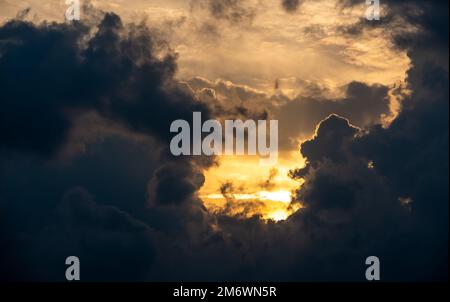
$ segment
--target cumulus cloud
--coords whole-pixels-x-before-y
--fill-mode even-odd
[[[289,149],[296,148],[300,139],[304,139],[312,134],[317,124],[331,114],[337,114],[348,119],[353,124],[362,128],[371,126],[379,123],[383,117],[390,114],[388,91],[388,87],[381,85],[370,85],[358,82],[352,82],[345,86],[345,95],[339,98],[333,99],[324,96],[320,91],[316,91],[315,96],[305,95],[300,95],[292,101],[284,103],[273,111],[274,117],[280,121],[280,147],[284,149]]]
[[[345,119],[334,114],[319,124],[319,125],[314,138],[303,143],[301,147],[301,153],[311,162],[316,162],[328,158],[334,161],[342,160],[344,152],[341,150],[344,146],[345,140],[354,137],[358,131],[358,129],[352,125]]]
[[[112,13],[107,13],[94,28],[84,23],[69,24],[45,23],[37,25],[22,21],[11,21],[2,26],[0,32],[0,62],[1,70],[0,74],[2,106],[1,115],[1,129],[2,147],[27,151],[36,151],[44,155],[50,155],[56,153],[65,140],[72,123],[72,117],[82,110],[94,110],[103,116],[114,120],[133,130],[154,136],[164,141],[168,139],[167,130],[170,122],[179,118],[187,119],[192,111],[201,111],[207,116],[207,109],[174,85],[173,76],[176,70],[176,56],[171,50],[166,48],[163,41],[156,41],[144,25],[124,25],[119,17]],[[13,72],[16,76],[15,80],[10,77]],[[28,89],[22,89],[20,85],[24,85]],[[92,29],[95,33],[89,36]]]
[[[9,231],[0,239],[10,242],[5,261],[12,261],[17,250],[25,249],[29,252],[21,257],[18,265],[48,252],[57,254],[56,261],[72,249],[87,261],[85,278],[91,280],[141,280],[147,278],[155,251],[150,243],[152,236],[149,226],[170,230],[153,219],[151,224],[139,221],[150,218],[160,209],[151,209],[152,205],[185,203],[165,218],[186,220],[186,215],[205,212],[195,193],[204,182],[203,169],[214,164],[214,158],[173,158],[167,150],[170,138],[169,125],[174,119],[192,119],[192,111],[200,111],[207,119],[210,113],[208,108],[174,80],[177,56],[143,24],[123,24],[118,14],[87,11],[87,22],[35,24],[21,20],[11,20],[0,27],[1,147],[1,176],[3,185],[1,191],[2,219]],[[48,275],[38,275],[38,271],[46,271],[37,264],[32,264],[28,273],[23,270],[16,278],[22,280],[60,280],[63,276],[53,274],[60,267],[51,262]],[[61,222],[50,214],[60,208],[65,221],[72,221],[61,228],[70,233],[60,233]],[[186,232],[197,229],[201,222],[181,224]],[[151,200],[146,191],[149,182],[155,185],[155,197]],[[74,186],[82,186],[81,192],[69,193]],[[20,230],[28,234],[17,241]],[[94,271],[95,264],[103,268],[98,272]],[[10,73],[16,74],[16,80],[11,80]],[[120,269],[125,261],[128,267]]]
[[[195,196],[194,195],[204,183],[205,179],[201,170],[197,170],[196,173],[190,162],[172,162],[164,166],[163,166],[156,171],[154,177],[151,181],[149,187],[150,200],[160,204],[180,203],[192,200]]]
[[[351,239],[348,243],[349,251],[353,249],[358,256],[358,246],[370,246],[386,259],[389,265],[388,277],[393,278],[408,270],[410,280],[431,280],[448,279],[448,84],[448,58],[443,54],[448,52],[448,45],[442,23],[448,22],[448,18],[429,21],[426,16],[409,19],[412,25],[422,28],[407,44],[413,67],[408,72],[408,87],[413,92],[404,102],[402,111],[389,127],[373,126],[368,131],[355,136],[353,127],[338,117],[332,116],[321,123],[314,138],[302,144],[301,153],[307,158],[307,167],[293,171],[291,176],[305,179],[305,184],[297,191],[297,201],[305,205],[306,210],[295,217],[297,221],[307,222],[314,236],[325,236],[335,228],[339,230],[334,236],[340,242]],[[415,8],[431,15],[438,6],[414,3]],[[408,266],[408,262],[416,263],[423,268],[420,272]],[[394,3],[392,7],[396,9],[405,8],[402,4]],[[376,224],[378,229],[370,229],[368,221]],[[354,226],[361,220],[367,225]],[[435,53],[433,59],[424,54]],[[397,44],[400,37],[393,36]],[[428,40],[427,44],[415,43]],[[372,238],[378,238],[379,242],[373,242]],[[333,123],[337,124],[332,127],[325,127]],[[438,13],[435,17],[443,15]]]

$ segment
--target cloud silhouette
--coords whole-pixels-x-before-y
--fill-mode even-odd
[[[116,14],[97,12],[90,22],[36,24],[14,19],[0,26],[0,242],[2,249],[0,260],[0,280],[63,281],[64,258],[75,253],[81,257],[84,281],[363,281],[366,256],[376,255],[381,259],[384,281],[448,281],[448,2],[413,2],[409,4],[423,13],[413,16],[408,9],[404,21],[421,29],[412,33],[393,36],[393,42],[408,53],[412,65],[407,75],[408,88],[413,92],[403,101],[401,113],[388,127],[378,125],[380,115],[388,112],[388,87],[355,82],[347,84],[345,96],[338,100],[300,97],[293,100],[282,98],[276,111],[270,98],[250,89],[196,79],[180,85],[175,78],[177,55],[145,26],[124,24]],[[286,221],[266,223],[256,216],[250,218],[208,213],[196,193],[204,181],[203,171],[215,164],[215,158],[173,158],[168,151],[169,125],[174,119],[191,119],[193,111],[201,111],[203,117],[248,116],[261,112],[287,118],[290,129],[281,130],[284,137],[296,137],[303,119],[309,132],[316,131],[313,137],[303,142],[299,151],[306,160],[306,167],[293,171],[291,175],[304,181],[295,193],[295,202],[304,206]],[[390,10],[405,9],[401,2],[388,3]],[[232,189],[223,187],[224,195]],[[237,105],[246,108],[238,112]]]

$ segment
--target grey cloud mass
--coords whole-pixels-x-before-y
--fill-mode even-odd
[[[417,15],[406,13],[404,21],[422,30],[406,35],[392,35],[395,46],[406,50],[411,63],[406,80],[411,93],[404,101],[398,117],[387,127],[379,126],[380,116],[389,113],[388,87],[358,82],[348,83],[342,99],[304,96],[291,100],[283,96],[275,99],[247,87],[197,78],[181,84],[176,79],[177,55],[143,24],[126,24],[114,13],[93,12],[88,22],[62,23],[45,22],[37,24],[21,20],[10,20],[0,27],[0,281],[64,281],[64,258],[70,254],[80,255],[84,264],[83,277],[85,281],[364,281],[364,259],[375,254],[383,260],[383,281],[448,281],[448,139],[449,88],[448,67],[448,2],[410,1],[407,5],[423,12]],[[279,131],[286,149],[293,147],[290,138],[316,133],[301,144],[299,151],[306,161],[304,168],[292,167],[291,176],[305,181],[295,192],[293,203],[301,203],[304,207],[284,222],[264,222],[259,217],[245,218],[209,213],[197,193],[205,180],[204,171],[217,164],[216,158],[202,157],[173,158],[168,150],[170,122],[179,118],[191,120],[193,111],[201,111],[205,118],[264,116],[284,118]],[[389,9],[407,12],[404,2],[390,1]],[[233,10],[219,6],[216,13],[234,16]],[[222,1],[223,5],[239,5],[233,1]]]

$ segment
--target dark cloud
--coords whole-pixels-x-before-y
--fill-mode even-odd
[[[209,2],[209,6],[211,14],[216,18],[229,20],[231,22],[236,23],[247,22],[252,20],[255,16],[255,12],[247,8],[241,6],[242,1],[236,0],[215,0]]]
[[[268,177],[265,181],[260,184],[261,188],[265,190],[269,190],[269,191],[276,187],[276,182],[275,184],[274,179],[279,175],[279,171],[277,168],[273,168],[269,171],[269,175]]]
[[[282,0],[282,5],[283,7],[286,11],[291,13],[296,11],[300,6],[302,4],[303,0]]]
[[[431,45],[448,48],[448,36],[449,24],[447,11],[449,5],[448,1],[440,0],[429,1],[425,3],[422,1],[409,1],[395,0],[389,2],[381,17],[380,21],[373,22],[362,18],[357,22],[349,26],[342,27],[341,30],[345,33],[352,35],[358,35],[367,29],[384,28],[389,34],[397,46],[403,49],[423,47],[426,40],[428,50],[432,51]],[[357,0],[341,0],[340,3],[343,7],[351,7],[362,3]],[[417,27],[415,31],[407,30],[411,25]]]
[[[38,25],[16,20],[0,26],[0,98],[1,102],[0,201],[0,279],[5,280],[64,280],[64,257],[75,254],[81,257],[83,281],[136,281],[363,281],[366,256],[377,255],[381,260],[383,281],[401,281],[448,280],[448,38],[442,24],[448,24],[448,14],[434,2],[412,2],[431,16],[409,17],[407,21],[423,29],[414,36],[394,37],[398,46],[407,48],[412,64],[407,79],[412,93],[403,103],[402,111],[389,127],[374,126],[382,114],[388,113],[387,86],[350,83],[342,100],[300,97],[292,102],[284,98],[279,110],[293,113],[285,116],[293,130],[283,130],[296,138],[301,125],[312,132],[318,124],[314,138],[302,143],[301,152],[307,161],[305,169],[293,171],[293,176],[304,179],[304,184],[297,190],[295,201],[305,206],[286,221],[278,223],[208,213],[196,193],[204,180],[202,171],[215,163],[213,158],[172,158],[167,149],[168,123],[177,118],[191,119],[193,111],[202,111],[204,117],[216,116],[220,112],[211,102],[218,102],[226,109],[248,104],[247,99],[263,100],[264,107],[273,109],[266,97],[242,87],[179,85],[173,78],[176,67],[176,57],[163,41],[159,41],[142,25],[124,25],[115,14],[106,14],[91,25],[80,23],[65,24],[47,23]],[[221,192],[229,198],[242,187],[227,182]],[[390,7],[401,5],[394,1]]]
[[[284,149],[291,149],[297,147],[297,139],[310,136],[313,132],[317,124],[331,114],[337,114],[346,118],[353,124],[362,128],[370,126],[379,123],[382,117],[390,114],[388,94],[388,87],[381,85],[369,85],[359,82],[351,82],[345,88],[345,97],[338,99],[329,99],[325,97],[321,97],[321,92],[316,93],[314,97],[301,95],[292,101],[287,102],[273,111],[274,117],[279,120],[280,130],[280,147]]]
[[[443,24],[448,23],[448,14],[434,13],[436,9],[441,9],[437,3],[407,3],[427,15],[407,16],[408,23],[423,28],[407,41],[394,34],[393,40],[400,47],[406,47],[413,66],[408,72],[408,87],[413,93],[405,99],[401,113],[389,127],[374,126],[354,137],[351,125],[334,117],[328,118],[319,125],[316,137],[302,145],[301,151],[307,160],[307,167],[292,171],[292,177],[304,178],[305,182],[297,193],[297,200],[304,204],[306,210],[295,215],[294,219],[305,226],[314,238],[324,238],[333,233],[333,242],[348,242],[347,247],[325,246],[334,252],[361,257],[370,250],[384,260],[388,267],[384,278],[395,280],[402,274],[404,280],[448,280],[448,93],[448,38]],[[394,2],[389,8],[396,10],[407,8],[399,2]],[[334,127],[324,127],[333,123]],[[316,250],[322,258],[323,253]],[[378,226],[373,229],[370,224]],[[431,16],[437,20],[431,21]]]
[[[414,93],[403,102],[403,110],[398,117],[388,129],[378,128],[372,130],[370,135],[364,137],[357,146],[358,151],[366,154],[373,159],[377,168],[384,174],[388,176],[401,195],[420,195],[415,198],[417,207],[423,207],[423,211],[431,210],[442,213],[447,213],[444,209],[448,208],[448,189],[444,183],[448,178],[448,100],[449,96],[448,59],[448,1],[433,1],[424,3],[420,1],[411,1],[407,3],[400,1],[393,1],[389,6],[389,11],[393,14],[402,11],[400,15],[409,23],[420,29],[415,33],[404,35],[394,35],[393,39],[397,46],[408,50],[408,54],[412,62],[412,68],[407,72],[408,86]]]
[[[315,254],[309,261],[322,261],[327,268],[334,267],[324,275],[347,267],[346,278],[357,278],[352,264],[333,262],[348,257],[361,260],[368,254],[376,255],[385,262],[384,280],[396,280],[400,277],[404,280],[440,280],[448,277],[447,264],[448,214],[441,214],[448,212],[448,191],[443,184],[446,180],[445,171],[447,165],[442,155],[437,158],[444,166],[443,168],[417,167],[421,151],[410,153],[412,162],[407,163],[400,157],[396,158],[390,174],[384,170],[384,163],[371,155],[391,158],[390,152],[400,151],[398,144],[405,144],[402,139],[392,145],[368,146],[366,141],[378,136],[377,131],[355,136],[357,130],[345,120],[336,116],[331,116],[320,124],[315,139],[303,143],[301,153],[308,160],[305,168],[292,171],[292,177],[304,178],[304,183],[297,192],[296,200],[305,207],[289,219],[303,230],[302,236],[311,236],[308,246]],[[402,196],[407,196],[412,204],[402,203]],[[410,171],[404,171],[407,165],[415,165]],[[423,268],[418,271],[416,265],[410,266],[411,261]],[[425,181],[422,173],[433,179]],[[374,166],[368,165],[370,158],[374,160]],[[409,182],[416,178],[424,182]],[[412,134],[403,131],[402,136]],[[361,156],[362,148],[367,153]],[[417,250],[417,246],[427,247]],[[416,194],[417,190],[424,195]],[[403,181],[403,186],[397,181]],[[438,156],[440,152],[432,154]]]
[[[151,200],[159,204],[176,204],[191,200],[196,192],[203,186],[205,179],[200,169],[195,172],[195,169],[190,162],[179,162],[175,163],[170,163],[158,169],[155,174],[154,177],[150,183],[149,192]]]
[[[256,15],[256,7],[249,5],[247,1],[233,0],[195,0],[190,2],[191,12],[200,9],[207,10],[210,16],[216,21],[222,20],[227,22],[232,25],[250,25]],[[203,29],[215,34],[216,34],[217,29],[215,25],[210,23],[205,23]]]
[[[29,8],[26,8],[18,12],[16,16],[16,19],[22,20],[26,18],[29,14],[31,10],[31,8],[27,7]]]
[[[234,0],[196,0],[190,2],[191,11],[200,8],[207,9],[210,15],[216,20],[224,20],[233,25],[251,25],[255,17],[257,16],[261,3],[255,4],[250,1]],[[281,5],[284,10],[289,13],[294,13],[300,8],[304,0],[281,0]],[[212,24],[207,23],[207,28],[211,29]],[[215,33],[217,29],[215,27],[213,31]]]
[[[301,154],[307,158],[309,162],[317,162],[328,158],[333,161],[340,161],[344,160],[345,154],[345,147],[346,140],[352,139],[358,133],[359,129],[349,124],[349,121],[334,114],[327,118],[327,119],[320,123],[316,131],[315,137],[311,140],[305,141],[301,146]]]
[[[82,188],[73,188],[64,193],[61,203],[52,211],[45,214],[52,214],[46,217],[44,222],[38,222],[44,217],[37,214],[28,214],[33,221],[27,221],[37,229],[32,230],[22,221],[23,217],[17,214],[17,209],[7,208],[2,217],[8,230],[9,240],[2,255],[2,271],[1,279],[10,280],[25,280],[64,281],[65,261],[66,257],[73,255],[78,256],[83,264],[83,278],[87,281],[95,281],[142,280],[152,265],[155,255],[155,251],[149,227],[116,207],[98,204],[88,192]],[[39,203],[41,192],[35,191],[35,201]],[[5,275],[4,267],[12,270],[10,275]],[[38,207],[41,214],[44,206]],[[27,207],[29,211],[33,205]],[[14,227],[12,225],[23,224]]]
[[[44,238],[40,241],[43,257],[47,251],[49,255],[57,253],[54,248],[65,248],[57,259],[61,261],[66,254],[78,255],[82,259],[84,279],[101,281],[110,280],[142,280],[146,275],[153,262],[155,254],[150,230],[147,225],[137,220],[126,213],[112,206],[103,206],[96,204],[92,197],[89,193],[82,189],[76,188],[67,192],[58,208],[59,215],[61,223],[46,230],[46,233],[40,235]],[[45,242],[51,238],[51,242]]]
[[[0,124],[1,146],[1,219],[8,231],[1,234],[1,242],[8,243],[8,249],[2,252],[2,280],[4,277],[3,261],[17,264],[10,278],[22,280],[61,280],[64,276],[64,255],[77,254],[86,262],[84,280],[145,280],[157,251],[152,246],[151,226],[170,231],[171,219],[179,219],[184,230],[190,214],[205,211],[194,195],[205,179],[201,171],[214,163],[214,158],[173,158],[168,150],[170,122],[177,119],[192,119],[192,111],[200,111],[206,119],[209,115],[208,106],[197,101],[194,96],[180,86],[173,78],[176,68],[176,54],[143,24],[124,25],[118,15],[93,11],[86,14],[89,18],[85,22],[35,24],[19,20],[9,21],[0,27],[0,80],[1,120]],[[151,209],[146,190],[150,179],[156,186],[156,204],[185,203],[169,215],[155,215],[160,209]],[[55,256],[52,261],[44,263],[37,261],[46,254]],[[78,186],[82,188],[72,195],[70,189]],[[167,219],[166,225],[159,222],[161,216]],[[153,219],[144,223],[140,219]]]
[[[77,114],[80,110],[94,110],[107,118],[120,122],[126,127],[136,131],[154,136],[164,141],[169,139],[167,131],[171,121],[181,118],[188,120],[193,111],[201,111],[207,116],[207,109],[174,85],[172,78],[176,70],[176,55],[160,41],[155,40],[148,29],[143,25],[124,25],[116,14],[105,14],[93,36],[89,36],[90,28],[84,23],[68,24],[47,23],[36,25],[21,21],[10,21],[0,28],[0,45],[1,120],[1,136],[3,148],[36,151],[44,155],[54,154],[65,141],[72,122],[72,116]]]

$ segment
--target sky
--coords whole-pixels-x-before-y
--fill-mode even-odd
[[[367,256],[380,256],[385,281],[448,281],[448,1],[381,1],[381,21],[366,21],[366,1],[352,0],[213,0],[152,0],[82,1],[80,21],[65,21],[66,4],[62,0],[28,1],[0,0],[0,242],[4,247],[0,264],[0,280],[64,281],[64,260],[69,254],[80,256],[86,281],[364,281],[364,262]],[[192,112],[201,112],[204,119],[279,120],[279,160],[274,164],[261,166],[258,156],[173,156],[170,152],[170,123],[176,119],[192,120]]]

